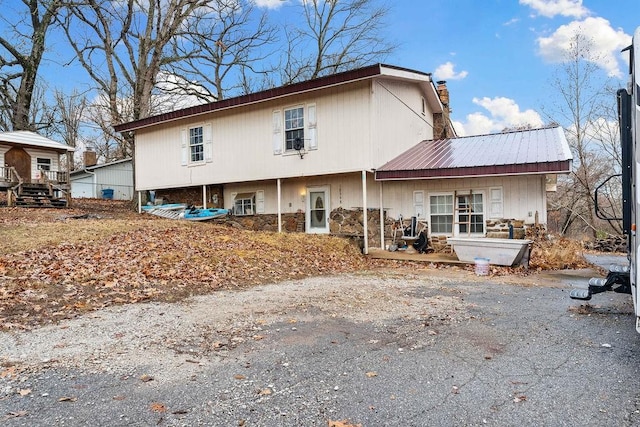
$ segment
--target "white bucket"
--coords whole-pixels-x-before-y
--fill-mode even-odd
[[[489,274],[489,262],[490,260],[486,258],[474,258],[475,264],[475,274],[478,276],[485,276]]]

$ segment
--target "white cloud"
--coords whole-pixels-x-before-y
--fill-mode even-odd
[[[157,77],[157,86],[162,92],[153,96],[154,109],[154,113],[158,114],[199,105],[204,103],[202,97],[207,97],[207,91],[199,85],[195,83],[189,82],[180,76],[164,72],[160,72]],[[194,93],[199,93],[201,97],[195,96]],[[209,99],[210,103],[216,100]]]
[[[530,7],[539,15],[551,18],[557,15],[568,17],[581,18],[590,14],[590,10],[582,5],[583,1],[581,0],[520,0],[519,3]]]
[[[612,28],[608,20],[600,17],[589,17],[582,21],[574,21],[568,24],[560,26],[555,32],[548,37],[541,37],[537,39],[540,54],[547,62],[558,63],[567,60],[571,44],[577,35],[582,39],[590,43],[589,47],[585,52],[589,55],[586,59],[594,63],[607,72],[608,76],[619,77],[623,75],[620,70],[621,50],[631,44],[631,36],[620,29],[616,30]]]
[[[269,9],[276,9],[283,5],[285,2],[285,0],[254,0],[256,6],[261,7],[265,7]]]
[[[503,97],[498,97],[492,98],[484,97],[482,98],[474,98],[473,103],[482,107],[488,111],[489,115],[481,112],[477,112],[467,115],[466,122],[454,122],[454,127],[460,136],[469,135],[479,135],[499,132],[506,128],[514,128],[524,126],[530,126],[535,128],[543,126],[543,121],[538,113],[530,109],[521,111],[519,106],[511,99]]]
[[[464,79],[468,75],[467,71],[456,72],[454,69],[455,65],[451,62],[447,62],[439,66],[438,66],[434,72],[434,76],[438,80],[459,80]]]

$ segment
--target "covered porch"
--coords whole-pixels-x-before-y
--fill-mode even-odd
[[[57,142],[28,131],[17,131],[0,133],[0,191],[6,192],[6,205],[11,206],[34,207],[62,207],[69,206],[71,201],[70,182],[70,171],[72,167],[74,148]]]

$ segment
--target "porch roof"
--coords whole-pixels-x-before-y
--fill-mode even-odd
[[[60,153],[71,152],[75,151],[74,147],[69,146],[50,139],[30,131],[14,131],[10,132],[0,132],[0,143],[7,143],[11,145],[15,145],[35,147],[47,149],[56,151]]]
[[[391,180],[454,178],[504,175],[545,174],[569,173],[571,169],[572,155],[562,127],[549,127],[540,129],[526,130],[448,139],[423,141],[376,170],[375,179],[379,181]]]

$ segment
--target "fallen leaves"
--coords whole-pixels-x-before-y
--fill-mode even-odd
[[[167,411],[165,410],[167,410],[165,405],[161,403],[157,402],[153,402],[150,406],[151,411],[156,412],[162,413]]]
[[[23,417],[28,415],[28,412],[26,411],[17,411],[15,412],[10,412],[6,414],[3,418],[3,420],[7,420],[13,418]]]
[[[245,231],[223,225],[162,220],[149,220],[150,215],[137,214],[131,219],[103,219],[52,221],[36,221],[41,211],[37,211],[29,223],[7,221],[3,226],[1,238],[10,243],[0,251],[0,330],[17,329],[53,322],[112,305],[150,301],[176,301],[188,296],[207,293],[222,288],[236,288],[324,274],[355,271],[361,269],[365,262],[358,248],[344,239],[327,236],[313,236],[301,233],[281,233]],[[1,209],[0,222],[7,213],[16,214],[13,210]],[[21,216],[32,216],[31,209],[20,209]],[[314,257],[299,257],[299,253],[315,253]],[[68,212],[56,210],[58,216]]]
[[[362,427],[362,424],[353,424],[348,421],[349,420],[335,421],[330,421],[332,420],[328,421],[328,427]]]
[[[535,241],[531,254],[529,267],[532,269],[543,270],[568,269],[586,268],[590,266],[583,256],[584,248],[582,242],[568,239],[563,238],[550,240],[539,239]]]
[[[258,394],[262,396],[264,396],[271,395],[273,391],[269,388],[263,388],[265,389],[261,389]]]
[[[17,368],[14,366],[9,366],[0,372],[0,378],[9,378],[11,379],[16,377],[18,373]]]

